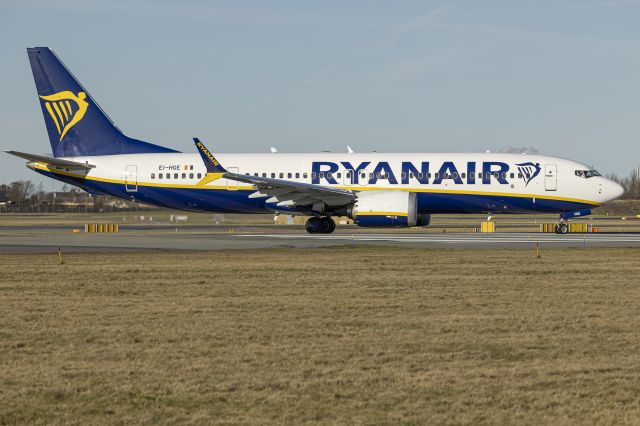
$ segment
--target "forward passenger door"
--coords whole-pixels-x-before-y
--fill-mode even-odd
[[[553,164],[545,164],[545,191],[557,191],[557,165]]]

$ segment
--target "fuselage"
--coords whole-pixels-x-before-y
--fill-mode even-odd
[[[576,211],[595,207],[621,196],[622,190],[618,184],[601,176],[587,165],[566,159],[536,155],[490,153],[394,153],[236,154],[217,154],[218,160],[231,172],[357,191],[394,190],[416,193],[418,213],[422,214],[439,213],[548,213]],[[151,153],[77,157],[67,157],[71,160],[89,163],[96,166],[85,172],[38,163],[30,163],[30,167],[42,174],[80,186],[87,190],[174,209],[228,213],[260,213],[289,210],[269,203],[263,198],[250,198],[254,186],[222,178],[203,185],[198,185],[206,171],[198,153]]]

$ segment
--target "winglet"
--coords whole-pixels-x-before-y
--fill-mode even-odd
[[[208,183],[218,179],[222,178],[227,171],[216,159],[213,155],[198,138],[193,138],[195,144],[201,156],[206,168],[207,172],[205,176],[197,185],[200,186],[206,185]]]
[[[215,158],[213,155],[198,138],[193,138],[195,144],[205,164],[208,173],[226,173],[227,171]]]

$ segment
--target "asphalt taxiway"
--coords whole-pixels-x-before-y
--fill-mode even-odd
[[[482,234],[460,233],[386,232],[351,232],[347,229],[328,235],[318,234],[312,235],[298,231],[266,231],[262,229],[247,227],[246,229],[238,228],[226,233],[186,232],[124,232],[116,234],[76,234],[64,232],[53,233],[45,232],[40,233],[6,232],[0,233],[0,252],[44,252],[56,250],[59,245],[66,251],[180,250],[210,250],[259,249],[283,247],[308,248],[344,245],[390,245],[435,248],[463,248],[520,249],[533,248],[537,244],[541,247],[552,248],[581,247],[640,247],[640,233],[602,233],[561,235],[534,233],[504,233]]]

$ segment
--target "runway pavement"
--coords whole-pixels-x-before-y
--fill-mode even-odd
[[[502,233],[486,234],[452,233],[394,232],[350,232],[343,230],[327,235],[311,235],[298,231],[266,231],[253,228],[236,228],[233,232],[221,233],[188,232],[126,232],[115,234],[32,233],[6,232],[0,235],[0,252],[44,252],[56,250],[59,245],[66,251],[107,251],[167,249],[194,250],[254,249],[284,247],[305,248],[341,245],[366,245],[375,244],[438,248],[463,248],[520,249],[533,248],[537,242],[542,248],[587,247],[640,247],[640,234],[607,233],[557,235],[533,233]]]

